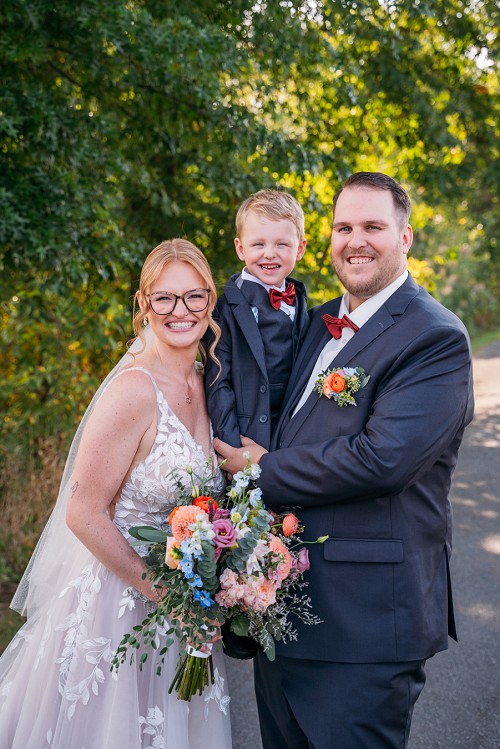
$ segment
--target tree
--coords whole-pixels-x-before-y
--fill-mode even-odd
[[[316,302],[333,292],[328,255],[331,197],[341,181],[351,170],[388,170],[411,190],[422,279],[436,256],[444,258],[449,249],[442,244],[451,223],[457,225],[455,255],[462,258],[461,247],[473,231],[478,248],[468,255],[490,263],[492,287],[498,288],[498,249],[488,225],[493,219],[498,181],[495,122],[497,81],[493,68],[478,66],[478,59],[493,63],[497,31],[495,3],[485,0],[472,4],[457,0],[322,2],[311,0],[173,2],[166,0],[119,3],[90,0],[70,4],[63,0],[17,0],[0,10],[2,70],[0,133],[2,148],[0,235],[4,329],[3,342],[9,353],[3,372],[6,384],[3,395],[13,429],[29,419],[46,428],[49,409],[59,427],[73,417],[72,395],[85,396],[120,350],[117,343],[127,330],[127,300],[134,291],[142,258],[160,239],[184,234],[206,252],[219,283],[235,268],[232,245],[234,215],[241,200],[257,188],[277,185],[295,192],[306,210],[309,249],[300,269]],[[80,372],[86,384],[82,393],[76,381]]]

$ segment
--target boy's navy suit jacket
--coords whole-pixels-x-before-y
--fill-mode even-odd
[[[235,283],[240,274],[234,274],[226,283],[223,294],[219,298],[213,317],[223,330],[215,352],[222,366],[220,376],[215,380],[219,371],[217,364],[209,357],[205,371],[205,385],[208,410],[214,430],[214,435],[234,446],[240,446],[240,435],[249,437],[269,449],[271,437],[271,418],[269,382],[266,366],[264,343],[250,304]],[[295,317],[293,328],[294,360],[308,326],[307,299],[304,284],[288,277],[286,283],[293,281],[296,290]]]

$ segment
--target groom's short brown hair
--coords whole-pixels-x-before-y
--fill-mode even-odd
[[[391,192],[395,209],[399,215],[403,226],[408,224],[411,208],[411,202],[408,194],[401,185],[388,175],[377,172],[357,172],[348,177],[341,188],[335,194],[333,200],[333,212],[334,214],[338,198],[344,189],[349,188],[363,187],[376,190],[385,190]]]

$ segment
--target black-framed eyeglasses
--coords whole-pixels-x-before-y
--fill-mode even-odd
[[[182,299],[185,306],[190,312],[203,312],[208,306],[210,298],[210,289],[199,288],[188,291],[181,295],[177,295],[170,292],[160,291],[147,295],[151,307],[154,312],[159,315],[165,315],[173,312],[179,299]]]

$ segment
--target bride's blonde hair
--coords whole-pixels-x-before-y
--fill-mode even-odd
[[[184,262],[192,266],[202,277],[206,286],[210,291],[207,313],[211,332],[211,342],[208,347],[200,341],[199,349],[204,365],[209,354],[219,366],[220,371],[220,363],[215,355],[214,350],[220,337],[221,331],[219,326],[213,319],[212,314],[216,304],[217,296],[216,288],[208,262],[202,252],[193,244],[186,239],[176,238],[162,242],[150,252],[143,265],[140,277],[139,288],[141,296],[145,299],[151,288],[166,266],[174,262]],[[148,310],[141,310],[135,297],[134,302],[133,325],[137,337],[146,345],[143,332]]]

